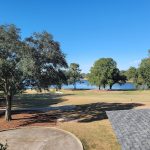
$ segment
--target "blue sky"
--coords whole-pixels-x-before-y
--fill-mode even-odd
[[[127,69],[131,66],[138,66],[140,60],[147,56],[147,50],[150,49],[150,0],[1,0],[0,5],[0,24],[7,24],[11,23],[16,24],[20,29],[21,27],[22,37],[26,37],[31,35],[35,31],[39,32],[45,30],[49,32],[53,35],[55,40],[59,41],[61,43],[61,47],[66,56],[68,63],[74,62],[79,63],[81,68],[83,72],[88,72],[90,68],[93,64],[95,60],[104,57],[111,57],[116,60],[120,69]]]

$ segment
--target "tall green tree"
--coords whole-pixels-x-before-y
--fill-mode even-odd
[[[130,80],[134,81],[136,77],[137,73],[137,69],[134,67],[130,67],[126,72],[127,79]]]
[[[1,25],[0,28],[0,89],[3,91],[6,98],[6,106],[5,119],[8,121],[12,120],[11,119],[11,108],[13,96],[19,91],[21,90],[23,86],[23,82],[25,78],[24,74],[26,74],[27,77],[30,72],[32,64],[28,57],[25,58],[24,56],[28,54],[27,52],[28,48],[26,46],[21,40],[20,33],[20,29],[17,28],[13,25]],[[26,65],[23,63],[21,62],[25,61],[26,58],[28,58],[28,61],[26,61]]]
[[[48,85],[55,83],[58,78],[61,78],[60,73],[61,69],[67,67],[67,63],[65,59],[65,56],[61,50],[58,42],[54,41],[51,35],[47,32],[35,33],[24,41],[21,40],[20,34],[20,30],[13,25],[2,25],[0,28],[0,89],[4,92],[6,99],[6,108],[5,119],[10,122],[11,118],[11,111],[13,96],[18,92],[22,91],[25,85],[37,85],[39,88],[44,87],[48,87]]]
[[[124,83],[126,80],[125,76],[121,76],[119,69],[117,67],[117,63],[111,58],[102,58],[100,59],[95,62],[93,67],[91,67],[90,72],[88,76],[89,82],[93,85],[95,85],[99,87],[99,90],[102,85],[105,90],[106,85],[109,85],[110,89],[112,88],[113,84],[118,83]]]
[[[48,85],[52,85],[56,83],[56,80],[59,80],[60,77],[61,79],[62,73],[59,72],[61,72],[61,68],[67,68],[68,66],[65,57],[64,53],[62,52],[60,48],[60,44],[58,42],[54,41],[52,35],[45,31],[41,33],[35,33],[31,36],[32,37],[26,38],[26,42],[29,47],[31,48],[31,56],[33,59],[35,63],[33,73],[33,81],[35,81],[39,88],[42,87],[47,87]],[[56,78],[57,77],[59,78]]]
[[[127,70],[127,75],[129,79],[133,80],[133,81],[137,88],[150,88],[150,50],[148,50],[148,57],[142,60],[141,61],[141,62],[138,68],[137,69],[133,67],[129,68],[128,72]]]
[[[68,74],[69,79],[68,80],[69,84],[73,84],[74,88],[75,90],[76,88],[76,82],[79,82],[82,78],[81,69],[79,68],[79,64],[73,63],[71,63],[69,67]]]
[[[137,83],[140,84],[146,85],[149,89],[150,87],[150,58],[146,58],[142,60],[138,70],[138,74]]]

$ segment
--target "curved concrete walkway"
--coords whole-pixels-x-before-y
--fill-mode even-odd
[[[29,127],[25,128],[21,128],[4,131],[0,132],[0,143],[5,143],[7,139],[8,149],[9,150],[83,150],[82,144],[81,143],[79,139],[72,134],[66,131],[55,128],[45,127]]]

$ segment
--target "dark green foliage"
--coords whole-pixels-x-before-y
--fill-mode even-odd
[[[150,58],[147,58],[142,60],[138,70],[138,75],[137,84],[139,84],[146,85],[149,89],[150,87]]]
[[[23,45],[21,41],[20,42],[19,29],[17,28],[13,25],[9,25],[7,26],[0,26],[0,85],[2,90],[4,91],[5,95],[7,95],[9,91],[8,90],[10,87],[12,93],[10,94],[15,94],[17,90],[17,87],[19,87],[19,82],[20,78],[22,75],[22,73],[18,67],[18,65],[21,59],[22,49],[23,51]]]
[[[81,71],[79,67],[79,64],[73,63],[71,63],[69,67],[68,74],[68,79],[69,77],[68,82],[69,84],[73,84],[74,85],[74,89],[76,89],[76,82],[77,82],[81,81],[82,77]]]
[[[0,87],[3,92],[4,92],[6,99],[6,113],[5,117],[7,121],[11,120],[11,101],[13,97],[14,93],[15,94],[22,89],[22,83],[24,79],[23,73],[21,68],[20,63],[23,59],[23,55],[24,56],[26,52],[26,48],[25,44],[21,41],[20,34],[20,30],[13,25],[7,25],[3,26],[4,25],[0,26]],[[29,66],[29,65],[30,64],[26,65]]]
[[[22,91],[25,85],[30,85],[47,88],[48,85],[60,82],[64,82],[64,77],[61,68],[67,68],[67,63],[65,59],[65,55],[61,51],[59,43],[54,41],[52,37],[49,33],[45,32],[39,33],[35,33],[24,41],[21,40],[20,34],[20,30],[13,25],[2,25],[0,28],[0,89],[4,92],[6,99],[6,112],[5,119],[10,122],[11,118],[11,105],[13,97],[16,93]]]
[[[137,73],[137,69],[134,67],[130,67],[126,72],[127,79],[133,81],[135,80]]]
[[[106,85],[109,85],[110,89],[112,88],[113,84],[118,83],[122,83],[126,82],[126,77],[120,74],[120,72],[115,61],[111,58],[104,58],[97,60],[94,64],[94,65],[91,69],[89,74],[88,77],[90,83],[99,87],[99,90],[102,85],[105,90]]]
[[[55,81],[53,84],[56,85],[56,90],[60,89],[59,90],[61,89],[63,84],[66,84],[67,86],[68,82],[68,76],[66,71],[64,70],[58,70]]]
[[[140,64],[138,68],[137,69],[133,67],[129,68],[128,72],[127,70],[128,74],[128,78],[130,77],[133,81],[133,82],[136,86],[137,88],[141,88],[145,89],[146,88],[150,88],[150,57],[143,59]],[[150,55],[150,50],[148,50],[148,54]]]
[[[31,55],[33,59],[34,63],[34,68],[32,76],[34,81],[37,81],[37,85],[40,87],[46,87],[49,85],[55,84],[56,80],[60,80],[62,73],[61,68],[68,68],[67,63],[65,59],[65,55],[61,51],[59,43],[54,41],[51,35],[47,32],[44,32],[40,33],[35,33],[30,37],[26,39],[27,46],[28,45],[31,49]]]

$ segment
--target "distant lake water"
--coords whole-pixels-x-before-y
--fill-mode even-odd
[[[112,88],[114,90],[132,90],[136,89],[136,88],[133,83],[128,82],[124,84],[119,85],[121,84],[114,84]],[[98,87],[96,86],[89,85],[91,84],[87,81],[89,80],[82,80],[82,82],[81,83],[77,82],[76,84],[76,88],[79,89],[98,89]],[[62,88],[65,89],[72,89],[75,87],[71,84],[69,85],[63,85]],[[108,85],[106,88],[107,89],[109,89]]]
[[[135,85],[132,83],[128,82],[124,84],[119,85],[121,84],[115,84],[112,86],[112,90],[132,90],[136,89]],[[79,89],[87,89],[91,90],[94,89],[98,89],[98,87],[96,86],[89,85],[91,84],[87,81],[89,80],[82,80],[81,84],[80,82],[77,82],[76,84],[76,88]],[[71,84],[69,85],[64,85],[63,84],[62,89],[72,89],[75,87]],[[31,87],[33,86],[27,86],[24,88],[29,89],[33,88]],[[55,88],[55,86],[48,86],[51,88]],[[107,85],[105,89],[109,89],[109,88]],[[103,89],[102,86],[101,89]]]

